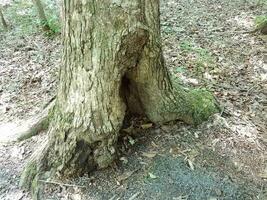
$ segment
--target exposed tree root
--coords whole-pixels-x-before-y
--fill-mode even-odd
[[[113,140],[105,140],[105,138],[94,143],[85,140],[87,137],[81,138],[75,131],[73,135],[68,131],[68,136],[61,137],[58,131],[53,130],[53,126],[51,126],[51,131],[47,137],[51,137],[43,143],[43,146],[38,149],[31,157],[21,177],[20,186],[28,190],[31,189],[32,193],[34,199],[40,199],[42,188],[42,184],[40,180],[49,180],[49,178],[55,178],[59,175],[64,177],[66,176],[79,175],[97,168],[104,168],[110,165],[115,158],[115,147],[112,154],[111,150],[115,144],[114,145]],[[219,111],[220,109],[216,100],[210,93],[204,90],[193,90],[185,91],[177,86],[176,91],[178,93],[170,93],[178,96],[165,98],[166,102],[156,109],[162,108],[162,111],[159,110],[155,112],[157,116],[161,116],[159,121],[163,122],[171,120],[180,119],[190,124],[198,124],[207,119],[213,114]],[[43,126],[47,127],[49,119],[48,114],[50,109],[54,106],[54,102],[48,106],[40,118],[39,123],[35,124],[35,129],[26,136],[28,137],[37,133]],[[116,135],[116,132],[109,137]],[[153,119],[154,115],[149,116]],[[162,104],[158,100],[159,105]],[[183,109],[180,105],[184,105]],[[111,144],[111,148],[107,147]],[[184,104],[178,104],[182,102]]]
[[[46,165],[45,167],[48,145],[48,136],[43,142],[41,147],[38,148],[31,156],[21,176],[20,183],[19,182],[20,187],[21,187],[27,190],[31,190],[32,196],[34,200],[43,199],[39,196],[41,196],[40,190],[41,184],[38,183],[40,179],[45,178],[43,173],[39,173],[42,172],[46,169]]]
[[[50,113],[54,106],[55,102],[55,100],[54,100],[50,102],[44,109],[36,118],[32,119],[29,120],[29,128],[21,133],[19,133],[18,141],[22,141],[38,134],[38,133],[47,129],[49,125],[49,120]]]

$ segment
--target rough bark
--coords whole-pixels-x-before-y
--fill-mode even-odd
[[[109,166],[116,157],[116,144],[126,111],[147,116],[152,122],[161,123],[177,119],[183,120],[188,123],[197,124],[206,119],[212,114],[219,111],[214,99],[208,92],[201,90],[187,90],[178,85],[171,82],[168,72],[164,64],[160,39],[159,0],[130,0],[118,1],[102,0],[96,1],[90,0],[80,1],[70,0],[64,2],[64,18],[63,41],[64,45],[63,62],[60,71],[60,84],[49,132],[49,138],[42,150],[31,159],[22,176],[21,185],[35,188],[38,179],[50,177],[55,175],[66,176],[78,175],[96,168],[103,168]]]
[[[0,14],[1,22],[3,26],[4,30],[8,30],[8,26],[3,14],[2,9],[0,6]]]
[[[41,2],[41,0],[33,0],[36,6],[40,20],[42,24],[43,30],[45,31],[49,31],[50,29],[44,10],[43,6]]]

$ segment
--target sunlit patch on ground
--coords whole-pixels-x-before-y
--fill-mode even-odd
[[[254,21],[253,21],[255,17],[252,16],[254,15],[250,15],[250,17],[247,12],[243,12],[241,13],[239,14],[241,15],[233,16],[235,17],[228,20],[228,21],[233,24],[234,24],[236,28],[240,28],[242,29],[246,28],[248,30],[253,30],[253,29],[255,25]]]
[[[31,120],[21,120],[19,121],[14,121],[0,124],[0,143],[3,143],[12,142],[16,141],[19,137],[20,136],[31,127]]]

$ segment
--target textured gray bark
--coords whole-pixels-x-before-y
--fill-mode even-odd
[[[63,41],[64,47],[62,63],[60,70],[60,83],[56,102],[51,121],[48,141],[41,151],[40,155],[36,156],[30,161],[23,174],[21,184],[28,187],[40,177],[44,178],[58,174],[65,176],[78,175],[96,168],[103,168],[109,166],[116,157],[116,144],[127,108],[131,112],[147,116],[152,122],[159,123],[176,119],[180,119],[190,123],[196,123],[206,119],[211,114],[218,110],[211,95],[202,91],[186,91],[181,86],[172,84],[165,66],[161,48],[159,12],[159,0],[123,0],[119,1],[103,0],[96,1],[92,0],[77,1],[73,0],[64,1],[63,14]]]

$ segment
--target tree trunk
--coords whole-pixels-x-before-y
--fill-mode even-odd
[[[40,155],[35,154],[23,173],[21,184],[28,188],[39,179],[53,176],[57,174],[64,176],[80,175],[95,168],[103,168],[109,166],[116,157],[116,144],[126,111],[147,116],[153,123],[161,123],[177,119],[183,120],[188,123],[197,124],[206,119],[212,114],[219,111],[213,97],[208,92],[201,90],[187,90],[176,84],[171,82],[168,72],[164,64],[162,53],[160,37],[159,0],[135,0],[113,1],[106,0],[96,1],[90,0],[80,1],[70,0],[64,2],[64,17],[63,42],[64,46],[63,61],[60,71],[60,83],[56,102],[51,121],[48,141],[40,151]]]
[[[261,31],[262,34],[267,35],[267,20],[262,27],[260,31]]]
[[[8,30],[8,26],[6,21],[2,12],[2,8],[0,6],[0,16],[3,27],[5,31]]]
[[[36,6],[38,13],[42,26],[43,30],[45,31],[49,31],[50,29],[44,10],[43,6],[41,2],[41,0],[33,0]]]

